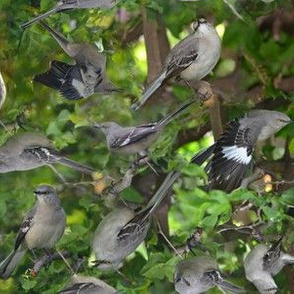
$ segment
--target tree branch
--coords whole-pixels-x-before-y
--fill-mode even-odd
[[[52,261],[62,259],[62,258],[58,252],[54,252],[52,255],[44,254],[40,259],[35,262],[33,268],[31,269],[31,273],[34,277],[38,275],[38,274],[42,268],[50,265]],[[69,252],[65,251],[63,252],[62,253],[63,257],[66,258],[70,257],[71,254]]]

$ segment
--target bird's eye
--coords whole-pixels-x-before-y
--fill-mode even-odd
[[[290,121],[285,119],[278,118],[277,121],[281,123],[286,124],[290,123]]]
[[[264,255],[264,259],[268,261],[270,260],[270,255],[271,254],[267,253]]]

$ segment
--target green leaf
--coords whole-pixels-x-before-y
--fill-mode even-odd
[[[21,285],[24,290],[30,290],[32,289],[37,285],[37,281],[32,279],[24,279]]]

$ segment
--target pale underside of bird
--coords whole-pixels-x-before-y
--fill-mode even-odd
[[[274,244],[269,246],[263,244],[259,244],[256,246],[249,252],[244,261],[245,272],[247,280],[253,283],[258,290],[261,294],[265,294],[267,293],[272,294],[276,293],[279,289],[274,280],[273,277],[279,273],[285,265],[290,264],[294,264],[294,257],[288,254],[281,251],[281,247],[282,237]]]
[[[0,149],[0,173],[3,173],[15,171],[23,171],[30,170],[47,165],[51,165],[57,163],[64,165],[86,174],[92,175],[95,169],[79,163],[62,156],[59,152],[55,150],[52,144],[44,135],[37,133],[21,133],[23,134],[18,134],[8,139]]]
[[[223,290],[228,291],[235,293],[244,293],[244,289],[233,284],[225,280],[222,276],[218,268],[218,265],[215,260],[208,256],[200,256],[196,257],[182,260],[178,263],[175,270],[174,279],[175,290],[181,294],[194,294],[203,293],[209,290],[215,286],[219,287]]]
[[[40,25],[50,33],[64,51],[66,53],[75,60],[76,63],[72,65],[64,62],[53,60],[55,61],[50,62],[50,67],[47,72],[34,76],[34,81],[41,83],[48,87],[58,90],[65,99],[72,100],[76,100],[88,97],[95,93],[108,95],[120,91],[109,81],[105,75],[106,57],[93,45],[85,43],[71,43],[62,35],[48,26],[45,22],[41,21]]]
[[[93,248],[97,261],[96,265],[102,270],[116,269],[122,267],[122,261],[138,247],[142,243],[146,236],[149,227],[147,223],[143,225],[138,225],[138,231],[133,233],[130,235],[121,235],[120,233],[124,226],[134,218],[136,214],[132,209],[126,207],[124,208],[116,209],[106,216],[99,225],[95,231],[93,243]]]
[[[174,77],[180,78],[187,82],[193,80],[198,81],[210,73],[217,63],[220,57],[221,49],[221,40],[214,27],[205,20],[204,19],[200,19],[193,24],[193,33],[188,36],[173,47],[167,57],[162,70],[158,77],[148,86],[140,100],[137,104],[132,105],[132,109],[139,109],[164,82]]]
[[[22,29],[26,29],[34,23],[46,18],[47,17],[58,12],[59,12],[76,9],[89,9],[96,8],[109,9],[113,7],[117,2],[117,0],[62,0],[57,2],[56,6],[55,6],[51,9],[43,14],[39,15],[38,16],[23,24],[21,26]]]
[[[103,281],[97,278],[89,276],[81,276],[74,274],[69,284],[66,288],[59,292],[59,294],[114,294],[119,293],[116,289],[107,284]]]
[[[7,279],[13,272],[25,254],[27,250],[40,249],[51,249],[63,235],[66,225],[66,215],[60,204],[59,199],[55,191],[51,186],[45,185],[40,185],[34,192],[37,197],[37,201],[31,210],[27,214],[22,223],[17,235],[13,250],[0,265],[0,278]]]
[[[176,171],[168,174],[164,181],[147,205],[147,206],[137,212],[128,207],[116,208],[105,217],[103,219],[99,224],[94,234],[92,247],[96,257],[97,261],[95,262],[99,269],[104,270],[117,269],[121,267],[124,259],[130,254],[143,242],[147,235],[152,215],[160,204],[173,184],[180,174],[180,173]]]

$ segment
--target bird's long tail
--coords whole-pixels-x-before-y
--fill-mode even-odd
[[[48,11],[43,14],[39,15],[25,23],[24,22],[21,26],[20,25],[21,29],[25,30],[26,29],[33,24],[33,23],[38,22],[57,12],[60,11],[60,8],[57,6]]]
[[[190,161],[192,163],[199,165],[201,165],[212,155],[216,145],[214,142],[214,144],[205,149],[200,151],[195,155],[194,155]]]
[[[150,201],[146,209],[149,209],[151,206],[150,212],[149,210],[149,215],[158,207],[163,199],[166,195],[173,184],[179,177],[181,173],[178,171],[171,171],[167,176],[159,188]],[[190,161],[191,163],[195,163],[196,164],[201,165],[206,161],[213,151],[214,145],[213,145],[197,153]]]
[[[64,157],[61,157],[58,161],[58,163],[62,164],[82,173],[84,173],[88,175],[92,175],[96,170],[86,165],[81,164],[77,162]]]
[[[284,253],[282,255],[282,260],[287,264],[294,264],[294,256]]]
[[[190,100],[184,103],[176,110],[172,113],[168,115],[164,118],[158,122],[157,126],[159,127],[163,126],[162,127],[168,124],[179,115],[187,108],[197,100],[195,99],[190,99]]]
[[[11,252],[4,261],[1,262],[0,267],[0,279],[5,279],[9,278],[12,273],[18,265],[20,261],[23,257],[26,252],[26,249],[19,249],[15,251],[13,251]]]
[[[138,110],[142,105],[146,103],[146,102],[153,93],[159,88],[166,77],[166,71],[163,71],[158,78],[152,82],[150,86],[146,89],[141,99],[138,103],[133,104],[131,107],[131,109],[136,110]]]
[[[39,24],[52,35],[52,36],[58,43],[66,53],[70,56],[72,56],[73,55],[71,50],[68,49],[68,45],[70,42],[60,33],[51,28],[50,26],[43,21],[39,21]]]
[[[217,286],[224,290],[229,291],[235,293],[244,293],[246,292],[244,288],[237,286],[225,280],[223,280],[219,282],[218,281]]]
[[[178,171],[173,171],[168,174],[163,182],[152,198],[149,202],[147,206],[122,228],[118,235],[118,236],[128,234],[137,229],[138,229],[138,224],[142,229],[148,224],[151,214],[155,211],[169,191],[173,184],[179,177],[181,173]],[[192,159],[194,162],[200,165],[207,159],[203,154],[204,154],[206,150],[204,150],[195,155]],[[208,151],[207,155],[209,156],[210,154]]]

